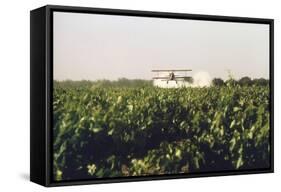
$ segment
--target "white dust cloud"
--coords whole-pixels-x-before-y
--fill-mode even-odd
[[[209,87],[211,85],[211,81],[212,81],[211,77],[208,72],[200,72],[196,73],[193,77],[193,82],[192,86],[195,87]]]

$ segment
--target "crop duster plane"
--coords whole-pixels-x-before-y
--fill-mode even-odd
[[[166,82],[168,85],[169,81],[175,81],[177,85],[178,81],[185,81],[189,82],[192,81],[192,77],[185,74],[188,72],[193,70],[189,69],[172,69],[170,70],[152,70],[153,73],[156,73],[156,75],[151,79],[155,80],[159,80],[166,81]]]

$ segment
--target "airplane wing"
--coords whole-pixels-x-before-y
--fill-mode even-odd
[[[151,79],[171,79],[168,77],[154,77]]]
[[[176,70],[170,69],[172,70],[153,70],[150,72],[180,72],[193,71],[190,69],[174,69]]]
[[[175,76],[175,78],[192,78],[189,76]]]

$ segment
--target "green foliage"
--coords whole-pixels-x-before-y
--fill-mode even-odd
[[[212,81],[212,85],[215,86],[223,86],[224,85],[224,81],[222,79],[218,78],[214,78]]]
[[[248,86],[252,85],[252,81],[250,77],[244,76],[246,77],[242,77],[238,82],[241,86]]]
[[[269,123],[269,86],[251,86],[247,87],[234,84],[230,81],[228,85],[220,87],[197,88],[164,89],[147,86],[140,88],[117,87],[67,86],[61,86],[58,82],[54,84],[53,106],[54,168],[53,172],[55,180],[63,180],[129,176],[150,175],[230,170],[264,168],[269,166]]]
[[[253,79],[252,82],[254,85],[265,86],[269,86],[269,80],[263,78],[259,78],[257,79]]]

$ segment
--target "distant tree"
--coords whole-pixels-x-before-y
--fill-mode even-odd
[[[212,85],[215,86],[223,86],[224,85],[224,81],[222,79],[218,78],[214,78],[212,81]]]
[[[244,86],[248,86],[252,85],[252,81],[250,77],[244,76],[246,77],[243,77],[238,81],[239,85]]]
[[[252,82],[254,85],[262,86],[266,86],[269,85],[269,80],[263,78],[259,78],[257,79],[253,79]]]

